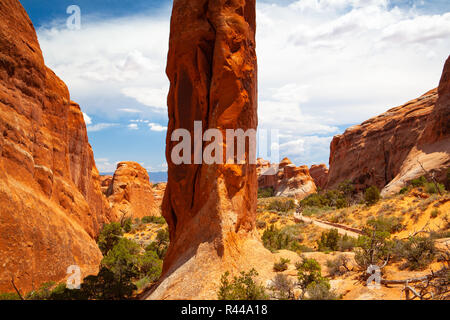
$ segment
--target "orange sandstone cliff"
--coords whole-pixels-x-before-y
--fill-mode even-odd
[[[258,179],[258,188],[273,188],[274,192],[274,196],[283,197],[293,197],[301,200],[309,195],[317,192],[317,188],[307,166],[296,167],[288,158],[284,158],[278,165],[272,165],[266,161],[259,158],[257,163]]]
[[[167,72],[171,85],[168,100],[169,123],[167,137],[168,182],[163,203],[163,214],[169,225],[170,245],[164,262],[163,275],[159,285],[150,295],[148,299],[215,299],[221,276],[225,271],[250,270],[253,261],[260,260],[258,255],[271,255],[256,239],[255,225],[257,189],[256,165],[247,164],[231,164],[195,165],[191,164],[175,165],[171,159],[171,153],[177,142],[171,142],[171,134],[178,128],[187,129],[193,137],[194,120],[202,121],[203,129],[218,128],[225,135],[225,129],[257,129],[257,68],[255,48],[255,0],[208,1],[204,0],[177,0],[173,5]]]
[[[105,194],[108,199],[112,213],[118,217],[142,218],[146,216],[160,216],[160,210],[155,199],[153,190],[149,180],[148,171],[136,162],[122,162],[117,165],[113,178],[103,177],[103,185],[108,185],[105,190]]]
[[[330,165],[327,188],[332,188],[344,180],[352,180],[360,190],[372,185],[378,186],[384,195],[396,193],[409,181],[425,174],[420,164],[439,179],[443,179],[447,170],[450,166],[450,80],[450,58],[445,66],[443,75],[438,89],[431,90],[422,96],[403,105],[392,109],[383,114],[368,120],[359,125],[347,129],[344,134],[335,136],[331,144]]]
[[[18,0],[1,0],[0,6],[0,205],[0,291],[12,291],[11,278],[22,291],[28,291],[47,281],[64,279],[69,265],[80,265],[84,275],[95,272],[102,257],[94,239],[103,223],[110,221],[113,217],[109,216],[106,202],[101,192],[98,173],[87,137],[86,128],[79,106],[71,101],[67,86],[45,65],[33,25]]]
[[[323,189],[326,187],[328,179],[329,170],[325,164],[321,164],[319,165],[312,165],[309,170],[309,172],[315,183],[317,187]]]

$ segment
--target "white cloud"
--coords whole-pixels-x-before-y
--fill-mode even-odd
[[[269,129],[280,129],[280,157],[289,156],[298,164],[311,164],[315,162],[328,162],[329,146],[332,136],[346,126],[358,123],[417,97],[438,85],[444,62],[450,52],[450,12],[432,16],[420,13],[411,6],[407,8],[391,6],[389,0],[299,0],[286,5],[264,2],[257,3],[257,46],[259,73],[259,127]]]
[[[148,125],[151,131],[162,132],[162,131],[166,131],[167,129],[167,127],[163,126],[159,125],[161,124],[153,123],[149,123]]]
[[[135,123],[130,123],[128,126],[129,129],[134,130],[138,130],[139,128],[137,124]]]
[[[100,131],[114,127],[118,126],[118,124],[116,123],[97,123],[99,124],[95,124],[88,126],[87,127],[87,131],[90,132],[96,132]]]
[[[133,98],[142,104],[150,107],[155,108],[155,111],[162,112],[166,112],[167,108],[167,103],[166,105],[167,98],[168,88],[158,88],[136,87],[128,87],[121,90],[121,91],[125,96]]]

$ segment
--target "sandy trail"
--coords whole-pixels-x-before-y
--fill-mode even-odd
[[[343,225],[331,223],[332,222],[321,221],[316,219],[305,217],[300,213],[296,212],[294,214],[294,220],[299,221],[307,223],[311,223],[321,228],[326,229],[337,229],[339,234],[341,235],[345,235],[356,238],[363,234],[361,230],[356,229],[348,227]]]

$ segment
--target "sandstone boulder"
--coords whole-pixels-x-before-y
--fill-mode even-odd
[[[92,150],[88,142],[86,127],[79,106],[71,101],[67,87],[45,64],[33,25],[18,0],[1,0],[0,6],[0,200],[0,291],[13,291],[11,277],[22,291],[26,292],[50,280],[58,281],[66,277],[67,268],[71,265],[80,265],[84,276],[96,272],[102,256],[95,242],[96,237],[102,224],[116,218],[109,214],[106,201],[101,192],[98,171],[95,164]]]
[[[257,166],[259,172],[258,177],[258,188],[273,188],[275,196],[282,197],[293,197],[300,200],[318,191],[317,190],[316,186],[310,174],[307,166],[296,167],[288,158],[284,158],[278,165],[265,162],[261,160]],[[264,167],[260,165],[264,163]]]
[[[124,217],[137,218],[142,218],[146,216],[160,216],[160,208],[155,201],[154,192],[150,183],[148,172],[142,166],[135,162],[122,162],[117,165],[117,168],[109,184],[108,183],[109,179],[104,177],[103,184],[108,184],[105,194],[108,199],[112,213],[120,218]]]

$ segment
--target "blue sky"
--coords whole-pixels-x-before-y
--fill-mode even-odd
[[[279,144],[281,157],[288,156],[297,164],[328,163],[330,141],[334,135],[341,133],[348,127],[410,100],[437,86],[444,62],[450,51],[450,1],[444,0],[266,0],[257,2],[257,47],[259,63],[259,107],[260,129],[279,129],[281,136]],[[169,85],[164,72],[166,60],[171,0],[154,1],[22,0],[24,6],[35,25],[46,62],[68,85],[73,100],[80,104],[88,126],[88,133],[99,169],[104,172],[113,171],[117,162],[127,160],[141,162],[149,171],[165,171],[165,139],[167,120],[165,101]],[[65,24],[67,7],[74,4],[81,6],[82,30],[68,30]]]

